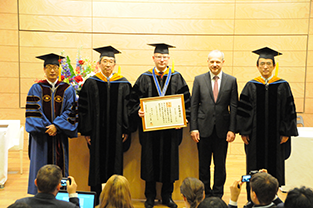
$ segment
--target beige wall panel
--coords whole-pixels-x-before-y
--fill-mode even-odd
[[[22,93],[24,97],[25,94],[26,96],[28,92],[32,85],[36,83],[36,80],[29,78],[31,79],[22,78],[21,80],[20,78],[21,90],[21,95]],[[44,77],[39,77],[41,78],[37,78],[40,79]],[[26,97],[25,98],[26,100]]]
[[[19,10],[20,14],[27,14],[48,15],[46,14],[58,16],[62,15],[71,16],[91,16],[92,13],[91,0],[87,1],[67,0],[48,0],[44,1],[40,0],[19,0]]]
[[[313,33],[311,33],[312,35],[308,35],[308,50],[313,50],[313,37]],[[313,20],[313,18],[311,21],[312,24]],[[313,28],[313,25],[312,26]]]
[[[16,14],[6,14],[0,13],[0,20],[1,24],[0,25],[0,29],[6,29],[17,30],[18,28],[18,19]]]
[[[302,3],[303,2],[278,3],[280,2],[275,3],[273,2],[269,4],[268,2],[261,3],[257,3],[249,1],[251,2],[247,3],[236,3],[236,19],[266,19],[289,18],[307,18],[311,15],[309,15],[310,11],[310,2]]]
[[[191,2],[193,1],[185,2],[165,2],[167,3],[145,1],[145,3],[141,2],[93,2],[93,17],[99,17],[138,18],[171,19],[186,19],[187,16],[189,20],[190,19],[234,19],[234,4],[226,3],[211,3]]]
[[[283,54],[284,55],[275,57],[275,61],[279,64],[279,68],[296,67],[305,67],[306,65],[306,52],[304,51],[284,51],[280,50]],[[233,60],[234,58],[234,63],[233,65],[238,67],[241,66],[256,66],[256,62],[258,58],[258,56],[250,51],[243,51],[245,52],[239,51],[234,51],[234,55]],[[312,60],[312,67],[313,65],[313,58]],[[313,57],[313,52],[312,55]]]
[[[307,44],[307,35],[295,36],[289,35],[291,36],[234,36],[234,50],[244,50],[251,51],[267,46],[279,51],[282,50],[306,50]]]
[[[307,54],[307,65],[308,67],[313,66],[313,50],[309,50]]]
[[[307,83],[306,84],[306,99],[308,98],[312,99],[310,98],[313,98],[313,89],[312,91],[313,87],[313,83],[311,82]]]
[[[92,34],[93,42],[92,47],[99,47],[107,45],[111,45],[122,51],[122,54],[119,56],[123,56],[123,50],[128,49],[142,49],[149,50],[151,55],[153,54],[153,47],[146,45],[149,43],[157,43],[162,42],[170,44],[177,47],[170,49],[170,53],[173,51],[185,50],[187,52],[191,50],[203,50],[207,51],[207,55],[211,50],[217,49],[222,50],[231,50],[233,43],[233,36],[198,36],[174,35],[138,35],[116,34]]]
[[[302,115],[304,122],[305,127],[313,127],[313,114],[311,114],[305,113],[307,114],[302,114]]]
[[[309,83],[313,83],[313,66],[311,67],[307,67],[306,74],[306,82]]]
[[[1,10],[0,13],[17,13],[17,1],[11,0],[1,0],[0,2],[0,6]]]
[[[19,93],[19,78],[0,78],[0,93]]]
[[[306,98],[305,109],[305,113],[313,113],[313,98]]]
[[[143,33],[152,34],[156,33],[160,34],[232,34],[233,30],[234,20],[190,20],[186,19],[182,20],[154,19],[127,19],[105,18],[93,18],[93,31],[96,32],[126,33]]]
[[[21,122],[21,124],[25,125],[25,109],[15,108],[17,109],[10,109],[6,108],[5,110],[1,109],[0,112],[0,120],[20,120]]]
[[[283,67],[285,68],[280,68],[278,73],[278,77],[280,77],[290,82],[304,82],[305,78],[305,67],[292,67],[288,68]],[[260,76],[260,74],[257,68],[258,67],[234,67],[233,69],[234,71],[233,76],[237,77],[237,80],[241,82],[248,81],[256,77]],[[273,71],[273,74],[275,74],[275,71]]]
[[[169,61],[169,65],[172,66],[172,62],[174,59],[174,65],[177,66],[181,65],[188,66],[199,66],[203,67],[207,66],[207,51],[195,51],[191,53],[187,53],[184,51],[174,51],[174,50],[170,52],[171,54],[171,58]],[[153,50],[150,51],[146,50],[123,50],[123,55],[118,55],[117,59],[117,63],[122,65],[126,64],[129,65],[145,65],[153,67],[154,63],[152,59],[152,54],[151,54]],[[225,57],[226,61],[227,59],[227,64],[225,63],[225,66],[230,66],[232,65],[227,65],[233,63],[232,62],[232,52],[230,52],[226,51],[225,53],[224,51]],[[94,51],[93,53],[93,57],[99,57],[99,53],[98,53]]]
[[[308,19],[276,19],[270,20],[258,19],[260,20],[254,19],[256,20],[236,20],[235,30],[235,34],[258,34],[256,35],[263,34],[307,34],[308,30]]]
[[[241,139],[240,136],[235,138],[237,139],[235,140],[241,141],[237,143],[235,143],[233,142],[229,144],[228,149],[228,154],[235,155],[244,155],[245,153],[244,148],[244,144]]]
[[[313,19],[311,16],[310,20],[309,33],[309,34],[313,34]],[[311,15],[312,17],[312,13],[311,11]]]
[[[284,3],[287,2],[310,2],[310,0],[236,0],[236,3],[252,2],[259,3],[264,3],[262,2],[266,3],[267,1],[267,3],[280,2]]]
[[[304,112],[304,99],[302,98],[295,98],[294,101],[295,102],[296,112]]]
[[[25,109],[26,103],[27,93],[21,93],[20,96],[20,107]],[[28,91],[30,89],[29,87]]]
[[[62,50],[63,51],[65,52],[63,54],[70,57],[71,63],[75,64],[78,50],[77,49],[63,48],[51,48],[43,47],[45,48],[27,47],[21,47],[20,50],[20,59],[21,63],[27,63],[25,62],[32,63],[41,63],[42,65],[39,67],[42,68],[43,66],[43,63],[45,63],[41,60],[36,58],[36,56],[43,55],[43,54],[52,53],[61,54]],[[84,57],[91,57],[91,49],[83,49],[81,52],[81,56]],[[25,69],[23,65],[23,70]]]
[[[19,108],[19,94],[17,93],[0,93],[0,108],[8,109],[12,109]]]
[[[20,65],[20,78],[25,78],[38,79],[42,79],[44,77],[43,64],[43,60],[42,63],[25,63],[21,62]]]
[[[291,88],[291,90],[295,99],[301,98],[302,100],[304,97],[304,83],[293,83],[289,82],[289,84]]]
[[[85,49],[88,49],[88,51],[91,47],[91,37],[93,37],[89,34],[73,33],[65,33],[43,32],[22,32],[24,31],[20,32],[20,43],[21,47],[27,46],[42,47],[61,48],[65,50],[69,48],[77,48],[82,46],[84,50]]]
[[[9,62],[17,62],[18,60],[18,47],[12,46],[0,46],[0,61]]]
[[[69,31],[74,32],[72,31],[81,32],[91,32],[91,25],[92,19],[88,17],[75,17],[53,16],[43,16],[35,15],[37,16],[29,15],[20,15],[20,29],[23,30],[36,30],[57,31]]]
[[[3,62],[1,61],[0,63],[0,67],[1,77],[18,77],[19,75],[18,67],[18,63],[16,62]]]
[[[18,44],[18,31],[16,30],[0,30],[0,45],[13,46],[17,46]]]

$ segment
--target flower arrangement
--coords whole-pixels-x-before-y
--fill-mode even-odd
[[[71,64],[71,60],[70,60],[69,56],[61,60],[61,66],[62,70],[60,70],[59,80],[67,83],[73,86],[76,91],[78,95],[86,79],[92,76],[98,72],[99,72],[99,68],[96,62],[97,61],[92,61],[88,58],[82,59],[80,55],[80,50],[79,48],[77,55],[76,61],[76,65],[75,70]],[[62,54],[63,57],[64,52],[64,50],[61,54]]]

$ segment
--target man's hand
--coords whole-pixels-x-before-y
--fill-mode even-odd
[[[70,185],[69,180],[66,181],[67,185],[67,190],[68,194],[71,194],[76,193],[77,187],[77,185],[73,177],[71,176],[69,176],[67,177],[71,179],[71,183]]]
[[[241,135],[241,137],[243,141],[246,145],[248,145],[250,140],[249,137],[249,135]]]
[[[90,136],[85,136],[85,141],[86,139],[87,144],[91,145],[91,140]]]
[[[50,124],[52,125],[46,126],[47,131],[46,129],[45,133],[46,133],[50,136],[55,136],[57,133],[57,129],[55,125],[54,124]]]
[[[281,138],[280,136],[281,140],[280,144],[282,144],[288,141],[289,137],[285,136],[281,136]]]
[[[198,130],[194,130],[196,131],[192,131],[191,133],[191,137],[197,144],[200,140],[200,135]]]
[[[234,181],[234,182],[230,187],[231,196],[231,200],[234,202],[237,202],[238,200],[239,195],[240,195],[242,183],[241,181]]]
[[[127,140],[128,136],[128,134],[122,134],[122,137],[123,141],[121,142],[125,142]]]
[[[140,118],[144,117],[145,113],[145,112],[140,109],[139,111],[138,109],[138,113],[139,117],[142,117]]]
[[[234,141],[235,139],[235,135],[232,131],[228,131],[226,141],[229,142],[229,143]]]

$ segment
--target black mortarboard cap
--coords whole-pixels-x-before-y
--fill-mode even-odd
[[[106,46],[104,47],[94,48],[94,50],[100,53],[100,58],[105,56],[110,57],[111,57],[115,58],[115,54],[122,53],[113,47],[111,46]]]
[[[283,54],[279,52],[272,49],[268,47],[266,47],[253,51],[252,52],[259,55],[259,58],[272,59],[276,56],[281,55]]]
[[[149,44],[147,45],[154,46],[155,48],[154,53],[169,54],[169,52],[168,48],[175,48],[175,46],[170,45],[163,43],[155,43],[153,44]]]
[[[65,58],[64,56],[63,58],[63,56],[52,53],[48,54],[35,57],[42,60],[44,60],[44,67],[49,64],[58,65],[59,67],[60,63],[59,60]]]

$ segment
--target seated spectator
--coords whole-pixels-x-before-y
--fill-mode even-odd
[[[286,198],[284,206],[286,208],[313,208],[313,192],[311,189],[304,187],[299,188],[295,188],[289,191]]]
[[[209,198],[205,198],[199,205],[198,208],[228,208],[227,204],[220,198],[218,197],[207,197]]]
[[[253,207],[257,207],[260,208],[264,207],[271,208],[276,208],[276,204],[272,201],[275,199],[278,189],[279,185],[277,179],[265,172],[260,172],[253,175],[252,176],[250,182],[250,193],[251,199],[254,204]],[[242,183],[241,181],[235,181],[231,186],[230,188],[231,196],[230,202],[228,206],[230,208],[236,208],[237,206],[237,201],[240,194]],[[281,203],[277,204],[282,204],[281,199],[277,198]]]
[[[123,176],[119,175],[112,175],[108,180],[102,191],[100,195],[100,203],[98,207],[99,208],[133,208],[131,197],[130,188],[128,180]]]
[[[20,202],[28,204],[31,208],[69,208],[73,207],[74,208],[79,208],[79,200],[76,193],[77,185],[73,177],[69,176],[71,183],[67,180],[67,190],[69,197],[70,202],[62,201],[55,199],[55,197],[59,191],[61,187],[62,171],[58,166],[54,165],[45,165],[38,170],[37,176],[34,182],[37,187],[38,193],[33,197],[28,197],[17,200],[16,203],[20,203]]]
[[[189,177],[185,178],[180,187],[181,195],[182,193],[183,197],[186,208],[194,208],[198,207],[199,203],[203,200],[205,196],[204,191],[204,186],[203,182],[195,178],[194,178]]]

